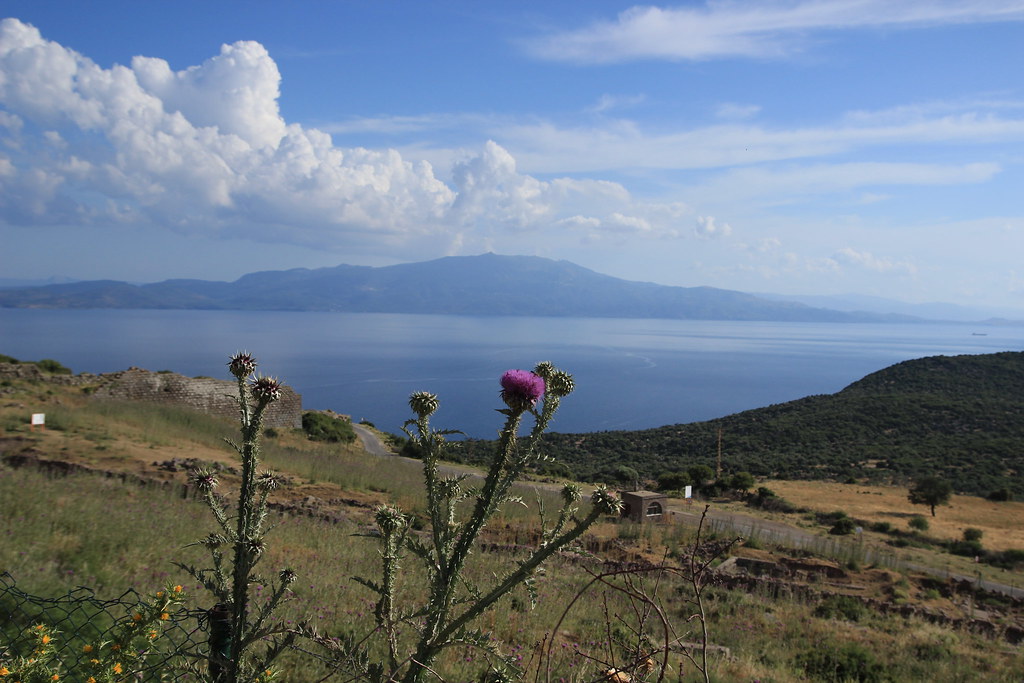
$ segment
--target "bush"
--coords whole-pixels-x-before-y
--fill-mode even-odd
[[[983,530],[976,528],[968,528],[963,531],[963,540],[969,542],[980,542],[983,536]]]
[[[54,359],[43,359],[35,362],[35,364],[41,371],[53,374],[64,374],[71,375],[72,371]]]
[[[873,683],[883,681],[885,671],[883,666],[877,662],[873,654],[862,646],[855,643],[848,643],[834,648],[821,646],[815,647],[798,655],[796,659],[798,666],[804,670],[812,680],[838,682],[855,681],[859,683]]]
[[[988,500],[996,502],[1008,502],[1013,500],[1013,495],[1009,488],[1005,487],[991,491],[987,496]]]
[[[983,555],[984,551],[979,541],[969,541],[963,540],[961,541],[953,541],[947,546],[949,551],[954,554],[967,557],[977,557]]]
[[[854,533],[857,525],[853,519],[848,517],[844,517],[837,520],[836,521],[829,531],[830,534],[835,535],[848,535]]]
[[[920,515],[915,515],[907,522],[911,529],[922,532],[929,530],[930,525],[927,519]]]
[[[880,533],[890,533],[894,530],[890,522],[882,521],[880,522],[875,522],[871,525],[870,529],[875,532]]]
[[[323,413],[310,411],[304,413],[302,417],[302,427],[308,438],[315,441],[323,441],[333,443],[351,443],[356,439],[356,435],[350,423],[346,420],[332,417]]]
[[[831,595],[824,599],[814,610],[813,615],[825,619],[832,619],[841,618],[855,623],[865,616],[867,609],[862,602],[851,596],[841,595]]]
[[[658,486],[659,490],[666,491],[679,491],[684,489],[688,485],[692,485],[692,480],[686,472],[667,472],[660,474],[657,478]]]

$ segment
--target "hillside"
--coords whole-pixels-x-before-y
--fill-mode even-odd
[[[722,434],[722,461],[725,472],[748,471],[758,477],[790,479],[866,479],[871,481],[901,483],[920,475],[939,475],[952,481],[956,491],[982,495],[1004,486],[1024,496],[1024,352],[1006,352],[997,354],[929,357],[900,363],[863,378],[835,394],[814,396],[748,411],[705,422],[665,426],[649,430],[549,435],[547,452],[579,478],[613,480],[617,466],[633,466],[645,478],[697,464],[716,465],[719,429]],[[467,459],[476,460],[488,442],[471,441],[466,444]]]
[[[486,254],[469,257],[449,257],[426,262],[377,267],[343,265],[327,268],[250,273],[231,283],[196,280],[173,280],[141,285],[112,281],[94,281],[5,290],[0,290],[0,307],[33,308],[114,308],[272,310],[446,314],[473,315],[602,317],[840,322],[917,320],[909,317],[833,311],[791,302],[771,301],[740,292],[706,287],[675,287],[617,279],[568,262],[535,257]]]

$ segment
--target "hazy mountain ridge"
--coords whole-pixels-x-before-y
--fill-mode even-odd
[[[231,282],[177,279],[141,285],[105,280],[69,283],[0,291],[0,306],[22,308],[113,308],[273,310],[452,314],[699,319],[822,322],[904,322],[920,320],[911,316],[835,311],[787,301],[773,301],[736,291],[704,287],[677,287],[625,280],[598,273],[572,263],[538,257],[487,254],[381,267],[342,265],[328,268],[254,272]]]

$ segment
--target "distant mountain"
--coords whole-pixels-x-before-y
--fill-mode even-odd
[[[569,262],[535,257],[488,254],[382,267],[341,265],[329,268],[255,272],[231,282],[175,280],[139,285],[115,281],[89,281],[0,291],[0,307],[35,308],[117,308],[275,310],[530,316],[557,316],[836,322],[909,321],[911,317],[834,311],[793,302],[771,301],[741,292],[705,287],[676,287],[624,280],[597,273]]]
[[[550,434],[545,437],[545,453],[569,467],[575,477],[586,480],[613,480],[617,467],[630,466],[646,478],[666,472],[683,471],[696,463],[716,467],[719,432],[722,436],[722,460],[724,472],[748,471],[757,476],[790,479],[863,479],[900,483],[928,474],[948,479],[957,491],[983,495],[1005,486],[1024,497],[1024,351],[989,354],[929,357],[902,362],[871,374],[835,394],[815,396],[743,412],[710,421],[635,431],[610,431],[585,434]],[[474,461],[489,448],[491,442],[471,441],[466,443],[466,459]]]
[[[775,301],[785,301],[838,311],[904,315],[934,320],[958,322],[969,322],[1009,320],[1024,321],[1024,311],[1018,309],[966,306],[936,302],[916,304],[880,297],[853,294],[839,295],[785,295],[762,293],[756,293],[755,296]]]

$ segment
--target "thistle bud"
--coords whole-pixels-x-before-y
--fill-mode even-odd
[[[557,398],[565,397],[573,391],[575,387],[573,378],[571,374],[557,369],[549,378],[546,378],[548,393]]]
[[[561,496],[564,502],[568,505],[580,501],[582,497],[582,492],[580,486],[574,483],[570,483],[565,485],[561,491]]]
[[[384,535],[388,535],[403,528],[406,523],[406,519],[399,509],[391,506],[382,505],[377,508],[375,514],[375,520],[378,527]]]
[[[190,478],[193,484],[201,491],[206,492],[214,490],[218,485],[218,480],[215,473],[211,469],[202,468],[204,469],[193,470],[190,474]]]
[[[241,351],[232,356],[228,363],[229,369],[232,375],[239,379],[243,379],[249,377],[255,370],[257,366],[257,362],[250,353],[246,351]]]
[[[250,390],[253,397],[259,404],[268,404],[280,399],[282,394],[280,381],[273,377],[263,376],[259,376],[250,384]]]
[[[410,408],[421,418],[427,417],[433,414],[439,407],[439,400],[436,395],[425,391],[413,393],[409,399]]]
[[[275,473],[269,472],[261,472],[256,479],[256,485],[262,490],[270,492],[276,490],[280,485],[280,479]]]
[[[279,576],[281,582],[287,585],[295,582],[297,578],[296,572],[289,568],[287,568],[280,571]]]
[[[592,504],[603,514],[611,515],[612,514],[618,514],[622,508],[622,501],[602,486],[596,488],[591,497]]]

